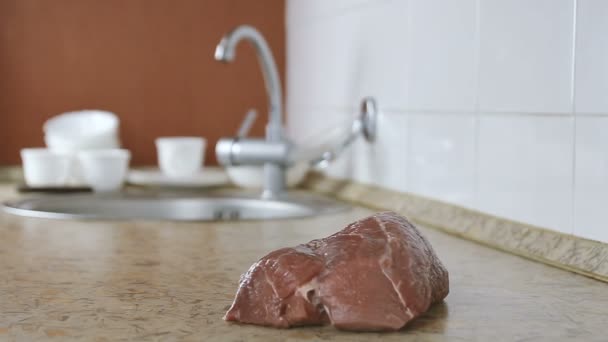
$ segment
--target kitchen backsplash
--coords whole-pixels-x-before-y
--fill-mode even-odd
[[[100,0],[84,1],[62,0],[1,0],[0,5],[0,159],[0,165],[20,164],[19,152],[20,148],[44,146],[42,126],[46,119],[66,111],[85,109],[102,109],[114,112],[119,116],[122,144],[132,152],[132,165],[152,165],[157,163],[154,139],[159,136],[191,135],[207,137],[209,143],[206,155],[207,164],[215,162],[213,147],[218,137],[234,135],[248,108],[256,108],[262,113],[266,111],[267,98],[254,49],[250,44],[242,44],[235,62],[228,66],[213,60],[214,49],[223,35],[240,24],[247,23],[256,27],[262,32],[272,48],[282,77],[285,66],[284,0],[148,0],[110,1]],[[264,131],[265,119],[255,121],[251,134],[259,137]]]
[[[608,33],[608,0],[392,0],[376,1],[368,0],[310,1],[288,0],[287,5],[287,109],[290,134],[301,140],[331,126],[340,124],[356,115],[359,100],[366,95],[376,96],[381,109],[378,141],[373,146],[361,142],[327,171],[330,175],[435,198],[515,220],[608,243],[608,225],[603,214],[608,204]]]

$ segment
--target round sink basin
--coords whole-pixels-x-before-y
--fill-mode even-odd
[[[111,220],[134,219],[162,220],[199,221],[235,220],[261,220],[305,217],[334,212],[345,209],[346,205],[324,197],[306,194],[293,194],[277,200],[268,200],[252,196],[215,196],[197,197],[192,195],[188,196],[173,196],[117,194],[111,195],[83,194],[79,195],[65,195],[47,196],[11,201],[4,203],[4,210],[9,213],[23,216],[47,218],[68,219],[106,219]]]

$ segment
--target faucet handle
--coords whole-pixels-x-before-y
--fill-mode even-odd
[[[333,147],[326,151],[322,152],[320,156],[310,161],[310,164],[317,169],[322,169],[326,167],[339,156],[360,136],[364,138],[369,143],[373,143],[375,140],[377,135],[376,130],[378,113],[377,104],[373,97],[367,97],[362,100],[359,118],[352,122],[350,131],[347,136]]]
[[[257,112],[255,109],[251,109],[249,110],[248,110],[243,120],[237,133],[237,139],[244,138],[249,132],[254,122],[257,117]]]

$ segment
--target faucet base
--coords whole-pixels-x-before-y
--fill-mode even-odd
[[[264,189],[262,193],[262,199],[275,199],[285,192],[286,184],[286,171],[285,166],[280,165],[272,163],[265,163],[264,166]]]

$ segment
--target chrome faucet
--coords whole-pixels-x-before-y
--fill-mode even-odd
[[[219,163],[223,165],[241,165],[264,164],[264,190],[262,195],[265,199],[279,196],[285,190],[285,174],[289,161],[289,156],[292,144],[284,137],[282,119],[282,91],[276,64],[271,51],[266,41],[259,31],[250,26],[242,25],[225,35],[217,46],[214,55],[216,60],[224,62],[230,62],[234,60],[236,47],[241,40],[248,40],[255,48],[262,71],[269,100],[269,118],[266,127],[266,139],[253,139],[245,138],[241,134],[234,138],[221,138],[216,145],[216,153]]]
[[[250,110],[246,116],[236,137],[222,138],[216,143],[216,154],[218,161],[221,165],[264,165],[264,174],[262,198],[275,198],[284,196],[286,185],[286,175],[287,167],[299,160],[307,160],[313,167],[324,168],[338,156],[359,137],[364,137],[370,144],[375,140],[376,132],[377,104],[371,96],[363,99],[359,118],[353,121],[351,129],[347,136],[336,145],[320,152],[313,151],[313,156],[296,149],[293,143],[284,136],[282,120],[282,97],[281,86],[275,62],[271,50],[262,35],[254,27],[242,25],[225,35],[217,46],[215,52],[215,59],[224,62],[230,62],[234,60],[236,47],[241,40],[248,40],[255,48],[262,70],[269,99],[269,118],[266,127],[266,134],[265,139],[246,138],[246,134],[256,116],[255,111]]]

